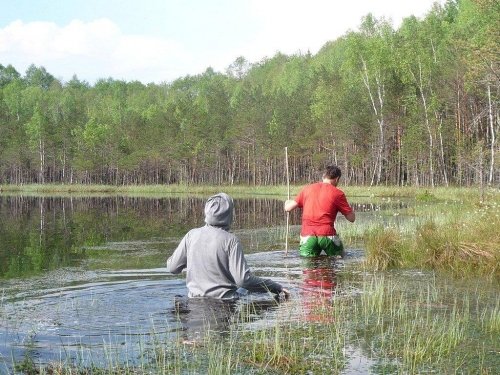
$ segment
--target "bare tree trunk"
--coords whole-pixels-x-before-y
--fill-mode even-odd
[[[346,178],[347,185],[349,185],[350,179],[348,172],[349,171],[348,158],[348,151],[346,143],[344,146],[344,165],[343,167],[346,174],[347,180]]]
[[[411,73],[416,83],[418,84],[421,98],[424,109],[424,118],[429,140],[429,170],[431,186],[434,187],[434,176],[433,155],[434,141],[429,119],[428,111],[428,107],[426,97],[424,91],[424,87],[422,73],[422,66],[420,60],[418,64],[419,70],[419,75],[418,80],[415,76],[412,71]]]
[[[372,175],[371,187],[374,183],[378,184],[380,182],[382,169],[382,160],[384,149],[385,142],[384,137],[384,121],[383,110],[385,94],[385,90],[383,85],[379,76],[376,76],[377,89],[378,103],[378,107],[377,105],[370,85],[367,66],[365,60],[361,59],[363,66],[363,76],[362,76],[364,84],[368,91],[369,96],[372,104],[372,107],[376,116],[379,129],[379,142],[377,152],[377,156],[373,176]]]
[[[247,145],[247,184],[250,185],[251,174],[250,171],[250,145]]]
[[[462,183],[462,174],[463,168],[462,163],[462,158],[461,156],[462,152],[461,137],[462,133],[461,126],[462,118],[461,103],[460,88],[458,85],[457,90],[457,98],[456,103],[457,101],[456,116],[457,119],[456,124],[456,132],[457,136],[456,143],[456,148],[458,151],[457,165],[456,170],[457,168],[456,174],[455,181],[458,181],[460,186]],[[458,76],[457,79],[458,82]]]
[[[490,167],[489,171],[488,184],[491,185],[493,181],[494,170],[495,158],[495,142],[496,144],[495,130],[493,118],[493,114],[491,96],[491,88],[488,83],[488,91],[487,89],[488,97],[488,104],[489,120],[491,137],[490,156]]]
[[[374,182],[375,182],[376,172],[378,168],[379,159],[378,156],[375,160],[375,165],[374,165],[371,179],[370,186],[373,186]]]
[[[480,201],[484,203],[484,160],[483,162],[484,156],[484,152],[483,147],[480,143],[479,160],[479,173],[480,193]]]
[[[43,184],[44,182],[44,177],[45,159],[45,155],[44,144],[42,139],[40,136],[39,141],[39,152],[40,162],[39,179],[39,183]]]
[[[447,173],[447,170],[444,155],[444,146],[442,134],[442,126],[443,120],[441,116],[440,115],[439,121],[439,125],[438,129],[439,129],[440,149],[441,162],[442,166],[442,171],[445,184],[448,188],[449,185]]]
[[[62,179],[63,183],[66,183],[66,147],[64,144],[63,153],[63,162],[62,175]]]
[[[256,159],[255,144],[253,144],[253,185],[255,186],[257,183],[257,170]]]

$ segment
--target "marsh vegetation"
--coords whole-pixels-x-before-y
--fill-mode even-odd
[[[187,299],[183,279],[163,272],[164,261],[187,229],[202,224],[203,198],[194,196],[114,195],[86,197],[65,192],[57,197],[13,194],[0,196],[1,235],[0,264],[2,287],[0,310],[0,372],[56,374],[171,373],[257,373],[268,374],[295,373],[396,373],[447,372],[493,374],[500,365],[499,352],[500,316],[498,264],[498,216],[500,212],[498,191],[489,190],[481,203],[475,190],[430,190],[420,196],[408,193],[399,199],[391,189],[363,191],[349,190],[359,220],[353,225],[339,219],[338,228],[349,252],[344,260],[298,258],[296,249],[300,215],[291,216],[290,253],[284,256],[284,216],[281,199],[265,193],[238,191],[234,231],[242,239],[250,266],[260,276],[271,277],[284,284],[293,292],[290,301],[280,301],[266,295],[252,295],[233,304],[211,304]]]

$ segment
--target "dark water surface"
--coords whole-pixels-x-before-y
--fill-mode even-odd
[[[171,198],[153,199],[116,196],[102,197],[32,197],[14,195],[0,197],[0,366],[21,361],[27,354],[42,363],[70,358],[84,363],[88,360],[100,362],[92,348],[106,345],[119,348],[134,358],[134,352],[152,334],[160,335],[184,331],[188,340],[200,333],[204,320],[203,308],[216,311],[224,310],[186,300],[184,277],[167,274],[163,267],[168,256],[172,253],[181,237],[191,228],[203,225],[204,198]],[[284,259],[285,215],[282,210],[282,201],[270,199],[238,199],[235,203],[235,221],[232,229],[242,239],[250,266],[258,275],[271,277],[286,284],[301,274],[301,264],[294,250]],[[257,295],[230,307],[229,311],[243,308],[243,304],[252,304],[256,318],[276,308],[277,302],[268,295]],[[292,234],[297,231],[299,216],[292,214]],[[222,318],[215,315],[217,324],[228,320],[222,312]]]
[[[138,360],[153,338],[183,337],[186,342],[197,341],[203,334],[207,326],[223,333],[233,324],[238,311],[251,311],[252,319],[246,324],[252,329],[273,320],[281,307],[280,302],[265,294],[251,295],[233,304],[226,304],[215,301],[188,300],[183,276],[167,274],[163,266],[182,236],[191,228],[203,225],[204,198],[135,198],[118,196],[96,197],[34,197],[0,196],[0,373],[11,368],[13,362],[20,363],[27,355],[38,363],[68,360],[83,365],[116,361],[126,359],[128,363]],[[287,307],[288,319],[304,319],[314,322],[323,318],[315,314],[317,303],[335,291],[356,294],[356,283],[338,287],[344,278],[354,278],[342,272],[346,265],[361,260],[364,251],[351,244],[347,259],[336,262],[330,259],[306,260],[299,258],[296,251],[299,226],[299,213],[291,214],[290,252],[285,257],[285,215],[282,208],[283,201],[272,199],[236,199],[235,204],[235,220],[232,230],[241,238],[250,267],[258,276],[274,278],[292,291],[292,299],[301,302]],[[386,202],[379,204],[355,204],[359,222],[405,220],[399,212],[408,207],[408,202]],[[345,373],[362,372],[373,363],[354,349]],[[390,212],[381,217],[380,212]]]

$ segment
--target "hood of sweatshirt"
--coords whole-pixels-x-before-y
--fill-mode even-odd
[[[211,196],[207,201],[205,205],[205,223],[209,225],[220,227],[228,231],[232,223],[233,215],[233,208],[234,206],[232,198],[228,195],[224,193],[218,193],[218,194]]]

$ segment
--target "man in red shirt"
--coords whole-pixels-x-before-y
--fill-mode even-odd
[[[298,207],[303,209],[302,218],[302,226],[300,236],[300,255],[308,257],[315,256],[319,256],[323,249],[328,256],[338,255],[343,256],[343,245],[335,230],[334,223],[338,212],[342,213],[348,221],[355,222],[355,213],[348,203],[344,193],[337,187],[341,174],[341,170],[336,166],[330,165],[325,168],[322,182],[315,183],[305,186],[294,200],[287,200],[284,207],[287,212],[291,211]]]

